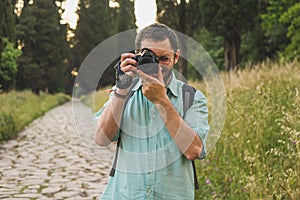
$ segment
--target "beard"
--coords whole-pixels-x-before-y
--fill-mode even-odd
[[[172,74],[173,69],[171,68],[169,68],[165,66],[161,65],[162,69],[163,78],[166,85],[168,85],[171,79],[169,78],[173,75]]]

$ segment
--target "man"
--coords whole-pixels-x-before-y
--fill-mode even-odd
[[[153,52],[158,59],[158,73],[148,74],[137,68],[137,60],[133,58],[137,55],[132,53],[125,53],[121,55],[119,66],[123,78],[119,79],[110,96],[109,100],[97,114],[97,129],[95,135],[95,142],[102,146],[108,145],[113,141],[120,139],[120,147],[118,151],[117,166],[114,176],[110,177],[107,187],[103,194],[101,199],[131,199],[194,199],[194,181],[192,165],[192,160],[205,157],[205,143],[209,127],[207,120],[208,111],[205,96],[199,91],[195,91],[193,103],[184,114],[182,88],[184,83],[176,79],[173,70],[174,66],[178,61],[181,52],[177,48],[177,39],[175,33],[167,26],[159,23],[155,23],[141,30],[136,37],[136,49],[141,50],[146,48]],[[134,84],[132,78],[138,75],[139,81]]]

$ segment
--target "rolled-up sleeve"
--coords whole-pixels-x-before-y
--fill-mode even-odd
[[[187,124],[195,131],[202,141],[203,145],[203,147],[201,153],[198,158],[203,160],[206,156],[206,141],[208,134],[209,129],[208,118],[208,109],[207,102],[206,98],[202,92],[198,91],[196,91],[194,98],[193,104],[192,105],[186,112],[184,116],[184,119]]]

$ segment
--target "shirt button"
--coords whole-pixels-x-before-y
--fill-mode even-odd
[[[148,188],[147,193],[151,193],[152,191],[153,190],[149,189]]]

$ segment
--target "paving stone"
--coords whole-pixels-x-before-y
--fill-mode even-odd
[[[82,197],[82,192],[80,191],[61,191],[63,192],[56,193],[54,197],[57,198],[61,199],[61,198],[63,199],[68,198],[72,198],[76,199],[77,198]]]
[[[28,198],[29,199],[36,198],[40,197],[40,194],[16,194],[14,195],[13,196],[13,197],[18,198],[22,198],[23,199]]]
[[[11,195],[16,194],[20,191],[19,190],[11,189],[4,188],[0,188],[0,192],[1,196],[0,197],[3,195]]]
[[[38,185],[30,185],[29,184],[28,189],[38,189],[42,186]]]
[[[61,191],[63,189],[60,187],[50,187],[42,189],[42,192],[40,193],[44,194],[48,194],[57,193]]]
[[[24,185],[40,185],[44,183],[46,181],[42,179],[26,179],[22,181],[21,184]]]

